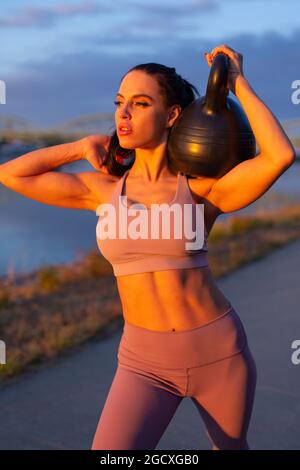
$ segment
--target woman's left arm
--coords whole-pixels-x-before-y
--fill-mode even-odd
[[[229,57],[229,74],[228,83],[229,87],[239,100],[247,116],[260,150],[258,155],[237,165],[213,184],[207,198],[223,212],[231,212],[245,207],[263,195],[279,177],[283,173],[292,165],[295,159],[295,150],[280,123],[270,110],[256,94],[243,74],[242,65],[243,56],[225,45],[214,48],[210,60],[211,64],[213,56],[220,52],[226,53]]]
[[[285,157],[287,157],[287,163],[291,162],[291,157],[294,153],[294,149],[290,141],[280,123],[267,106],[256,94],[244,76],[240,75],[237,79],[235,85],[236,95],[246,113],[260,150],[261,154],[265,155],[276,163],[285,163]]]

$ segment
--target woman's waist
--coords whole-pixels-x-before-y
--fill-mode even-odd
[[[202,325],[224,313],[231,304],[219,289],[206,268],[201,268],[196,270],[185,269],[174,272],[168,271],[152,273],[144,273],[140,275],[124,276],[117,278],[119,293],[123,309],[124,319],[131,323],[155,330],[182,330]]]
[[[175,332],[169,331],[157,331],[137,326],[125,320],[123,333],[118,350],[118,360],[121,365],[132,367],[138,367],[138,363],[143,370],[143,365],[166,368],[188,368],[201,366],[221,360],[241,352],[247,343],[247,337],[242,323],[238,315],[232,306],[219,317],[202,326]]]

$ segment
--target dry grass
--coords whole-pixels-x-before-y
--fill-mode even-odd
[[[209,254],[210,266],[215,278],[218,278],[236,269],[244,264],[262,257],[274,249],[283,245],[294,239],[299,238],[300,234],[300,204],[295,204],[278,210],[271,211],[267,213],[244,216],[233,216],[227,221],[214,226],[209,238]]]
[[[0,366],[0,384],[9,377],[15,376],[29,365],[45,361],[58,355],[62,352],[104,332],[108,329],[119,325],[122,320],[122,310],[115,279],[110,264],[96,251],[91,251],[78,262],[56,266],[46,266],[26,277],[6,278],[0,282],[0,338],[6,342],[7,363]],[[263,256],[272,250],[300,236],[300,204],[294,204],[272,212],[245,216],[231,216],[227,221],[215,223],[209,237],[209,260],[211,269],[216,279],[236,269],[240,266]]]

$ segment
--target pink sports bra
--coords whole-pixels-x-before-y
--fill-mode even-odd
[[[96,213],[99,217],[96,227],[96,236],[97,244],[103,256],[111,263],[115,276],[173,269],[199,267],[208,265],[207,252],[207,232],[204,221],[204,205],[195,202],[190,191],[186,175],[178,171],[177,176],[177,187],[173,202],[161,204],[152,204],[150,209],[141,203],[137,203],[129,205],[123,200],[128,198],[122,193],[125,180],[130,170],[127,170],[117,183],[110,199],[107,203],[102,203],[96,208]],[[162,207],[157,211],[154,207]]]

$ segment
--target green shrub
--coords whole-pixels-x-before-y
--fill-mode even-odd
[[[8,307],[11,303],[10,293],[8,288],[5,286],[1,284],[0,285],[0,310],[5,308]]]
[[[96,277],[100,277],[104,275],[107,275],[112,273],[112,268],[110,264],[108,262],[102,255],[97,252],[92,252],[88,253],[85,257],[84,261],[84,265],[86,272],[89,276]]]
[[[40,269],[39,269],[37,273],[37,277],[38,283],[40,288],[46,292],[50,292],[54,290],[60,285],[60,281],[58,272],[56,268],[51,266],[45,266]]]
[[[241,234],[246,232],[250,230],[253,230],[261,226],[268,226],[272,225],[272,222],[270,221],[263,220],[257,217],[253,216],[248,216],[246,217],[232,217],[230,221],[230,230],[232,234]]]

